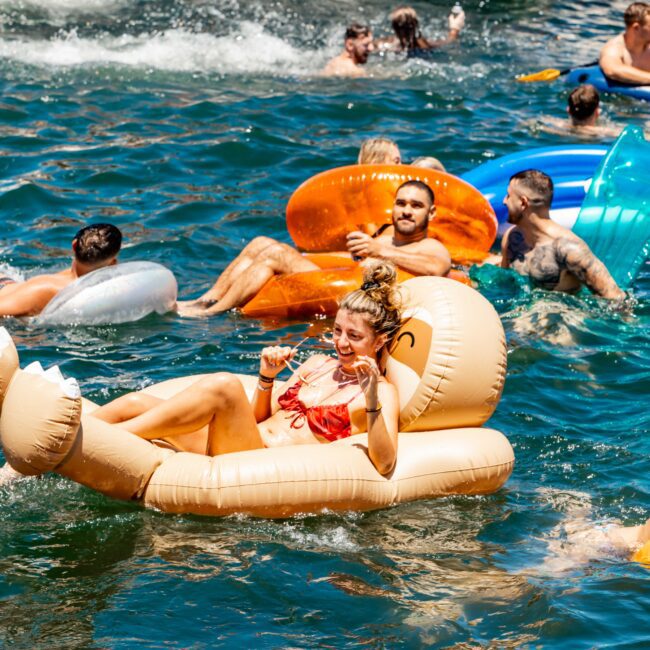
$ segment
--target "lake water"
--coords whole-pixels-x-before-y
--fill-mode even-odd
[[[516,450],[516,468],[505,488],[489,497],[456,497],[407,504],[375,513],[315,516],[279,521],[168,516],[111,500],[53,475],[0,489],[0,644],[6,648],[413,647],[646,648],[650,642],[650,573],[642,567],[604,553],[588,562],[560,562],[552,547],[567,547],[567,522],[586,529],[614,519],[635,526],[649,517],[650,269],[647,263],[632,289],[636,302],[623,314],[590,297],[562,297],[531,289],[508,272],[482,271],[474,275],[502,317],[508,338],[509,364],[505,393],[490,425],[506,433]],[[371,23],[377,34],[388,34],[391,2],[199,0],[0,0],[0,207],[4,232],[0,247],[1,269],[28,276],[68,265],[71,238],[88,220],[116,222],[127,237],[121,260],[154,260],[172,267],[180,281],[182,298],[195,296],[209,285],[249,238],[262,233],[288,242],[283,209],[292,191],[305,179],[325,169],[353,162],[362,139],[383,134],[397,140],[406,159],[435,154],[454,174],[523,148],[571,142],[566,138],[538,133],[529,123],[541,115],[564,115],[567,87],[562,83],[524,85],[512,82],[517,73],[589,63],[609,36],[620,30],[625,2],[486,0],[466,2],[467,26],[460,44],[423,61],[391,56],[369,62],[370,79],[319,79],[315,73],[340,49],[343,25],[356,19]],[[273,342],[298,343],[310,324],[262,322],[228,314],[208,320],[187,322],[170,315],[114,327],[47,329],[6,318],[24,364],[37,359],[78,378],[84,394],[99,402],[173,376],[223,369],[255,373],[260,348]],[[641,124],[650,118],[649,105],[620,97],[606,97],[605,113],[612,122]],[[442,35],[450,2],[416,2],[426,35]]]

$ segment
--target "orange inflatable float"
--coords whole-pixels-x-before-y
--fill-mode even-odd
[[[431,187],[435,194],[436,216],[429,226],[429,236],[436,238],[447,247],[456,263],[470,263],[484,258],[495,240],[497,232],[497,219],[489,202],[476,188],[459,178],[447,173],[406,165],[353,165],[326,171],[315,176],[303,183],[290,198],[286,211],[287,228],[298,249],[310,252],[346,250],[346,234],[353,230],[375,231],[381,225],[391,223],[393,201],[398,187],[407,180],[421,180]]]
[[[362,268],[346,253],[312,253],[305,256],[319,266],[318,270],[275,276],[242,308],[242,313],[250,317],[294,318],[307,317],[317,314],[332,316],[336,313],[340,299],[347,293],[359,288],[362,283]],[[447,276],[471,286],[468,276],[461,271],[451,270]],[[398,283],[415,276],[398,268]]]
[[[497,221],[492,207],[479,191],[464,181],[450,174],[406,165],[354,165],[326,171],[309,179],[294,192],[287,206],[287,227],[294,242],[320,270],[275,276],[241,309],[245,315],[255,317],[300,318],[317,314],[334,315],[341,296],[359,287],[362,281],[362,270],[345,251],[347,234],[355,229],[374,234],[380,226],[391,223],[394,197],[398,187],[408,180],[424,180],[435,192],[436,215],[429,227],[429,236],[437,238],[447,247],[454,263],[466,264],[484,260],[496,237]],[[470,285],[469,277],[461,271],[452,270],[447,276]],[[411,273],[398,269],[398,282],[414,277]],[[315,251],[335,251],[325,253]]]

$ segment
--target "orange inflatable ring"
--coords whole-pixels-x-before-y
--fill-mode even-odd
[[[483,259],[494,242],[497,234],[497,219],[489,202],[477,189],[454,175],[407,165],[353,165],[326,171],[307,180],[294,192],[287,206],[286,218],[288,231],[299,250],[311,252],[345,250],[346,236],[352,230],[371,230],[391,221],[392,207],[397,187],[408,180],[420,180],[428,184],[435,193],[436,215],[429,228],[429,235],[439,240],[448,248],[455,263],[470,263]]]
[[[358,288],[362,282],[362,269],[359,264],[353,261],[348,253],[312,253],[305,256],[319,266],[319,270],[273,276],[264,286],[242,309],[243,314],[250,317],[295,318],[304,318],[315,315],[333,316],[337,311],[339,302],[344,295]],[[461,271],[451,270],[447,276],[471,286],[468,276]],[[398,267],[398,282],[402,282],[414,276]]]

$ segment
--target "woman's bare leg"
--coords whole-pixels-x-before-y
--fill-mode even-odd
[[[199,380],[180,393],[127,420],[121,421],[124,428],[146,439],[165,438],[197,431],[208,424],[207,454],[212,455],[259,448],[264,446],[252,409],[241,382],[231,373],[217,373]]]
[[[122,396],[97,409],[91,413],[92,416],[109,423],[120,423],[133,418],[151,409],[165,400],[139,392],[134,392]]]

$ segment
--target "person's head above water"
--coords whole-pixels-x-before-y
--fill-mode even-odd
[[[408,180],[397,189],[393,205],[392,220],[397,236],[400,240],[421,240],[427,236],[429,222],[435,217],[435,198],[433,190],[424,182],[417,180]]]
[[[401,315],[400,298],[397,288],[397,275],[394,265],[389,261],[377,260],[370,263],[364,268],[363,283],[360,288],[347,294],[341,301],[334,325],[334,345],[343,368],[351,366],[358,356],[366,355],[376,359],[384,345],[391,341],[401,325]]]
[[[435,170],[436,171],[447,172],[442,162],[438,159],[434,157],[430,156],[425,156],[423,157],[419,157],[413,160],[410,164],[417,167]]]
[[[400,6],[393,11],[390,15],[391,24],[402,49],[411,50],[417,48],[417,42],[421,35],[419,28],[419,22],[416,10],[409,6]]]
[[[396,143],[389,138],[371,138],[364,141],[361,146],[358,157],[358,164],[401,164],[401,153]]]
[[[115,225],[104,223],[88,225],[77,232],[72,242],[75,261],[80,264],[90,269],[103,267],[116,262],[116,258],[120,250],[122,241],[122,233]]]
[[[638,24],[643,25],[646,20],[650,18],[650,4],[643,2],[635,2],[628,6],[624,13],[624,21],[626,28],[632,27],[635,23]]]
[[[553,197],[553,183],[551,178],[543,172],[533,169],[529,169],[517,173],[511,176],[506,196],[503,202],[508,211],[508,222],[513,223],[518,223],[524,215],[532,211],[543,216],[547,213],[550,208]]]
[[[600,97],[598,91],[593,85],[587,84],[576,87],[569,95],[567,108],[571,121],[574,126],[593,125],[599,116],[599,109]]]
[[[347,27],[344,38],[344,49],[355,64],[360,65],[365,64],[369,55],[373,48],[372,37],[372,32],[368,26],[357,23],[353,23]]]

